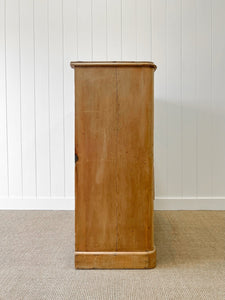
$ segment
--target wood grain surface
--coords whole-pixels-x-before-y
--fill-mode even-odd
[[[146,66],[111,66],[75,67],[75,152],[78,158],[75,169],[76,193],[75,214],[75,251],[83,253],[81,257],[85,257],[85,252],[112,252],[139,252],[143,252],[146,267],[151,267],[145,258],[154,252],[153,227],[153,147],[153,79],[154,68]],[[125,267],[126,263],[119,263],[121,258],[115,260],[114,268]],[[113,267],[112,260],[110,264],[105,263],[98,267]],[[132,267],[132,261],[129,257],[127,267]],[[80,256],[76,259],[76,267],[79,267]],[[99,265],[89,263],[90,269]],[[87,257],[90,263],[90,257],[96,261],[95,255]],[[134,263],[133,267],[139,264]]]

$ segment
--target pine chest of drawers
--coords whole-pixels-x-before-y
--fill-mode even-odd
[[[150,62],[72,62],[71,66],[75,71],[75,154],[76,158],[75,173],[75,267],[82,269],[144,268],[154,268],[156,263],[156,255],[153,236],[153,209],[154,187],[153,148],[154,102],[153,98],[154,84],[154,73],[156,66]]]

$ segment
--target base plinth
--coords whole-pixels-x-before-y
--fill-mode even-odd
[[[75,268],[80,269],[148,269],[156,267],[156,251],[154,248],[152,251],[134,252],[75,252]]]

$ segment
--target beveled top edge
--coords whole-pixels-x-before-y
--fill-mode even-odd
[[[105,66],[111,67],[116,66],[125,66],[129,67],[130,66],[141,67],[143,66],[153,68],[156,70],[157,66],[152,62],[144,61],[74,61],[76,62],[71,62],[70,65],[72,68],[79,67],[86,67]]]

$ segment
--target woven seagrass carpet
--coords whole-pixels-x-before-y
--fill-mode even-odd
[[[155,211],[155,242],[157,250],[157,268],[150,270],[74,270],[74,213],[70,211],[0,211],[0,300],[21,299],[78,299],[82,300],[91,299],[121,300],[126,299],[180,299],[205,299],[209,300],[224,299],[225,273],[224,263],[225,243],[225,212],[221,211]]]

